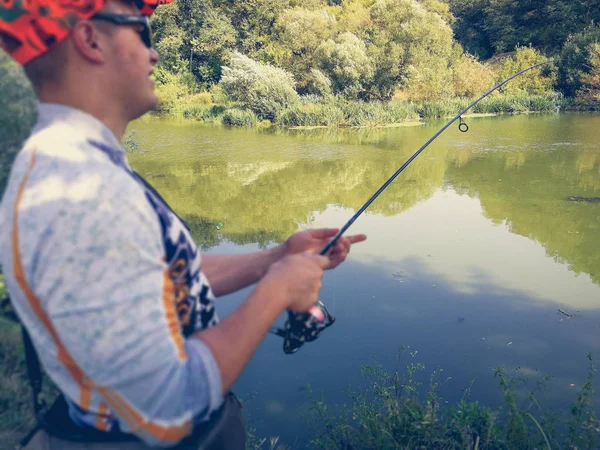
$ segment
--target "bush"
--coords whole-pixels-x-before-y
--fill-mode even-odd
[[[453,72],[453,84],[455,96],[463,97],[475,97],[484,93],[494,85],[495,74],[492,68],[479,62],[476,58],[468,54],[463,54],[456,63]]]
[[[462,399],[455,405],[446,408],[440,396],[440,389],[450,378],[443,378],[441,368],[432,372],[427,386],[422,386],[420,373],[425,370],[425,366],[415,361],[417,352],[407,348],[408,357],[404,370],[390,373],[377,361],[362,367],[361,374],[366,380],[366,387],[356,392],[349,392],[350,406],[345,405],[334,415],[324,401],[315,399],[312,390],[308,389],[311,402],[309,422],[316,432],[309,448],[328,450],[345,449],[544,449],[550,448],[587,449],[597,448],[600,443],[598,432],[599,422],[595,415],[593,383],[596,371],[592,355],[588,355],[589,365],[588,374],[570,409],[570,418],[562,416],[558,417],[542,405],[551,377],[543,376],[531,383],[519,368],[511,375],[503,368],[497,368],[494,374],[504,398],[505,408],[491,408],[468,400],[471,387],[466,389]],[[397,358],[404,358],[404,347]]]
[[[222,123],[229,126],[250,127],[258,123],[258,119],[256,115],[251,111],[233,108],[226,110],[223,114],[222,119]]]
[[[176,115],[185,119],[193,120],[203,122],[212,122],[217,120],[224,112],[226,107],[218,105],[211,105],[193,104],[191,105],[184,105],[178,109]]]
[[[577,92],[576,101],[579,108],[596,111],[600,110],[600,43],[593,43],[589,45],[588,52],[591,69],[590,73],[582,75],[580,79],[581,83],[581,87]]]
[[[307,78],[306,85],[305,89],[308,95],[314,95],[320,97],[325,97],[332,94],[332,90],[331,81],[324,73],[317,69],[311,69],[310,74]]]
[[[25,76],[22,69],[7,56],[4,52],[0,51],[0,159],[0,199],[3,194],[13,160],[20,148],[23,140],[27,138],[35,121],[36,115],[36,102],[34,94],[29,82]]]
[[[584,84],[583,77],[593,73],[594,68],[591,62],[594,45],[600,43],[600,26],[590,26],[582,32],[569,38],[565,44],[561,53],[560,57],[558,79],[558,87],[567,97],[575,97]]]
[[[349,99],[356,99],[363,87],[370,79],[374,72],[372,63],[367,55],[366,46],[364,42],[352,33],[347,32],[338,36],[335,41],[330,39],[321,43],[315,52],[314,57],[318,65],[328,76],[331,81],[334,93],[340,94]]]
[[[192,92],[194,92],[197,87],[192,75],[188,73],[173,74],[164,70],[157,70],[156,75],[157,85],[156,90],[159,100],[159,104],[155,111],[162,113],[166,113],[173,112],[180,102]]]
[[[197,105],[209,105],[213,104],[213,99],[211,93],[207,92],[202,92],[192,95],[189,99],[188,97],[187,102],[188,104]]]
[[[299,104],[299,98],[294,88],[295,83],[292,75],[284,70],[268,65],[261,64],[239,53],[235,53],[231,61],[231,67],[223,67],[223,75],[219,84],[230,99],[240,102],[242,106],[251,110],[261,119],[274,120],[286,108]]]
[[[548,94],[553,92],[553,87],[556,81],[556,69],[552,66],[543,66],[530,71],[516,78],[509,83],[502,87],[502,92],[506,94],[520,94],[539,95]],[[527,47],[519,47],[512,56],[503,60],[500,64],[497,70],[497,83],[522,70],[534,65],[549,60],[535,49]]]

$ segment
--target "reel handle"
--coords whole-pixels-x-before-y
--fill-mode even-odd
[[[325,314],[322,310],[318,305],[314,305],[308,312],[320,322],[324,322],[326,317]]]

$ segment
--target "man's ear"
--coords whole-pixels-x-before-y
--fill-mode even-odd
[[[79,21],[73,28],[71,35],[72,42],[78,54],[83,58],[91,62],[100,64],[105,61],[106,41],[103,36],[94,26],[90,21]]]

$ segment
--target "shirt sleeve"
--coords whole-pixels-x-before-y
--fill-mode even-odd
[[[211,351],[200,339],[182,337],[174,305],[172,284],[169,278],[159,220],[149,204],[141,187],[124,171],[106,163],[90,170],[64,173],[40,170],[32,173],[14,210],[18,211],[19,257],[32,295],[37,297],[49,323],[40,320],[55,344],[56,354],[41,357],[46,366],[63,363],[69,373],[80,373],[83,380],[78,380],[80,393],[76,395],[72,386],[58,386],[81,406],[88,385],[91,395],[102,399],[119,421],[121,430],[135,434],[150,446],[171,446],[190,433],[194,423],[205,419],[223,402],[221,374]]]

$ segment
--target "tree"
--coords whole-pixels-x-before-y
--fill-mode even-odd
[[[30,132],[34,122],[36,114],[35,98],[31,87],[23,72],[22,68],[12,61],[4,52],[0,51],[0,90],[1,94],[0,99],[0,198],[2,198],[12,163],[23,141]]]
[[[560,56],[558,80],[558,88],[569,97],[574,97],[582,87],[584,82],[584,77],[592,73],[594,67],[592,62],[594,45],[600,43],[600,26],[590,26],[583,31],[569,38],[565,44]]]
[[[308,82],[307,77],[314,66],[314,52],[321,43],[332,35],[336,17],[328,14],[325,10],[311,10],[299,7],[286,10],[278,17],[274,32],[277,40],[288,52],[283,53],[284,58],[280,62],[281,67],[291,72],[295,77],[299,92],[305,92]]]
[[[268,65],[264,65],[237,52],[232,57],[230,67],[223,66],[223,75],[219,84],[230,98],[235,101],[241,102],[243,106],[251,110],[261,119],[274,120],[283,109],[299,104],[299,99],[294,87],[294,79],[292,75],[284,70]]]
[[[410,86],[411,78],[427,78],[428,74],[436,76],[441,72],[450,79],[449,67],[453,41],[451,28],[438,14],[427,11],[417,0],[376,0],[371,9],[371,18],[374,26],[369,32],[369,54],[374,62],[375,68],[371,89],[384,99],[390,98],[398,86],[405,88]]]
[[[581,85],[580,89],[577,92],[577,101],[580,106],[590,110],[600,110],[600,43],[595,42],[589,45],[588,50],[591,69],[588,73],[582,75],[580,79]]]
[[[372,64],[367,54],[365,43],[352,33],[346,32],[336,37],[335,40],[330,39],[321,43],[315,52],[315,60],[318,67],[326,74],[332,82],[333,92],[341,94],[345,97],[351,99],[356,99],[365,84],[367,84],[374,72]]]

